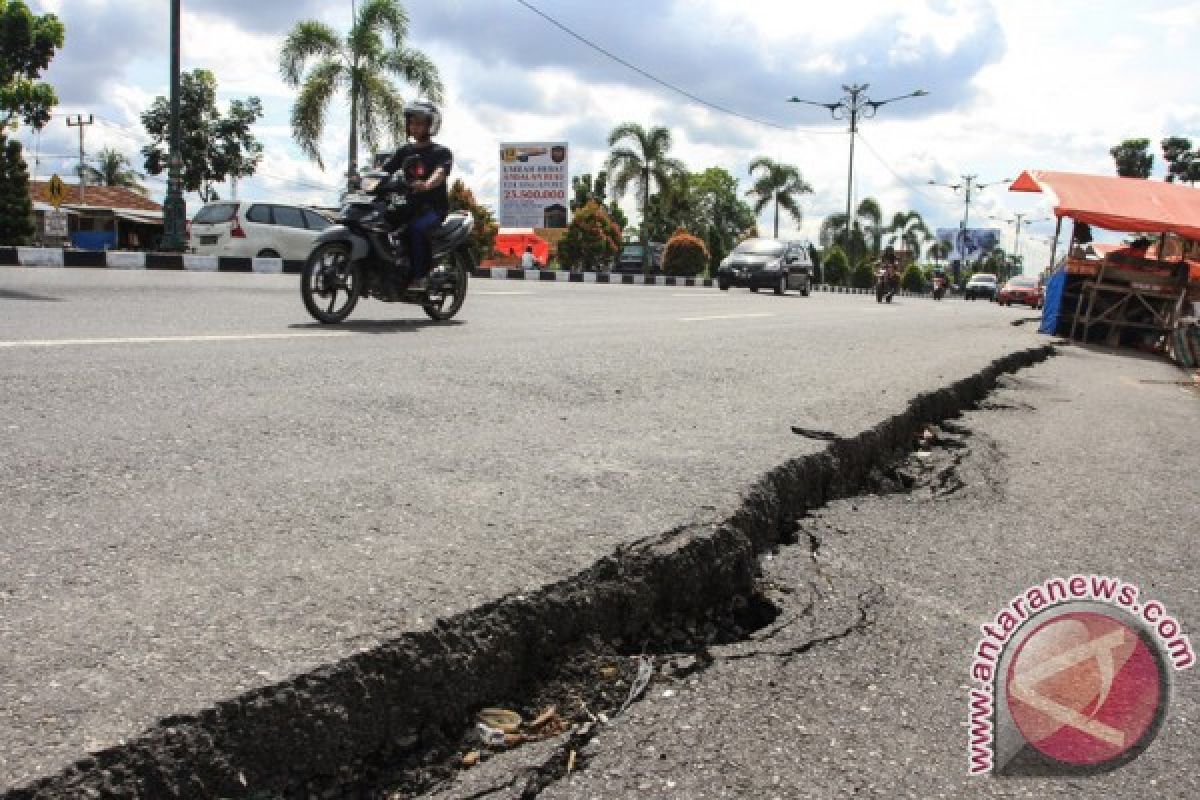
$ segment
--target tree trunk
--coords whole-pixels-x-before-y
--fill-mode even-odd
[[[643,196],[642,218],[641,225],[641,234],[643,250],[642,260],[643,264],[643,275],[648,274],[650,270],[650,257],[648,233],[648,212],[649,190],[649,167],[643,168],[643,178],[642,182]]]
[[[358,70],[356,66],[353,70],[350,90],[351,110],[351,118],[350,135],[348,151],[347,180],[347,190],[352,192],[355,188],[354,179],[357,174],[358,148],[358,111],[360,87],[358,79]]]

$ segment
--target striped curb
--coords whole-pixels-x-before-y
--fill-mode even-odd
[[[266,258],[221,257],[186,254],[113,251],[92,251],[15,247],[0,247],[0,266],[92,268],[122,270],[156,270],[204,272],[275,274],[300,274],[304,265],[304,261]]]
[[[90,268],[124,270],[155,270],[203,272],[271,274],[301,274],[305,261],[273,258],[222,257],[181,254],[116,251],[88,251],[22,247],[0,247],[0,266],[55,268]],[[717,283],[713,279],[663,275],[651,276],[628,274],[492,268],[474,270],[474,277],[482,279],[613,285],[637,285],[700,288],[715,288]],[[875,290],[821,284],[812,286],[812,291],[842,294],[870,295]],[[930,293],[916,293],[902,290],[897,292],[898,297],[930,298]]]

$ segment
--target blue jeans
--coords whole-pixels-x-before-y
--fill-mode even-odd
[[[433,251],[431,237],[440,227],[445,217],[434,210],[430,209],[417,216],[409,225],[406,232],[411,268],[411,275],[415,280],[429,275],[433,265]]]

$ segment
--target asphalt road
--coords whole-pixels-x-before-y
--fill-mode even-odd
[[[1200,644],[1200,589],[1197,585],[1197,467],[1200,463],[1200,394],[1171,384],[1185,376],[1161,361],[1066,347],[1059,356],[1006,380],[991,409],[968,413],[960,422],[964,457],[956,471],[961,490],[936,496],[926,487],[909,494],[869,495],[833,503],[802,523],[802,545],[786,548],[766,565],[766,579],[785,589],[780,620],[753,640],[714,649],[712,667],[684,680],[661,677],[626,717],[605,728],[580,757],[587,768],[540,795],[555,800],[625,797],[687,798],[996,797],[1194,798],[1200,795],[1196,756],[1200,721],[1200,685],[1196,667],[1174,674],[1169,709],[1161,732],[1141,758],[1107,775],[1063,778],[967,777],[968,670],[981,630],[1014,596],[1054,576],[1099,574],[1123,579],[1162,604],[1190,634],[1193,650]],[[486,785],[467,772],[462,785],[441,795],[460,798]],[[516,797],[505,789],[489,797]]]
[[[901,299],[887,307],[857,295],[776,296],[738,291],[477,281],[459,324],[431,325],[416,308],[368,303],[341,329],[320,328],[305,317],[294,277],[0,268],[0,675],[0,791],[60,768],[83,754],[136,734],[166,714],[197,710],[237,692],[303,671],[484,602],[573,574],[623,543],[691,521],[723,518],[746,485],[770,467],[823,445],[791,434],[793,425],[851,435],[902,409],[913,395],[973,373],[998,356],[1038,342],[1030,327],[1009,324],[1030,313],[974,302]]]

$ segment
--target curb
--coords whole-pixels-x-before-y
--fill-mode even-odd
[[[89,268],[123,270],[152,270],[231,273],[280,274],[301,274],[305,262],[272,258],[219,257],[187,254],[114,251],[90,251],[16,247],[0,247],[0,266],[55,268]]]
[[[301,274],[305,261],[268,258],[223,257],[185,254],[114,251],[88,251],[22,247],[0,247],[0,266],[14,266],[35,268],[87,268],[125,270],[154,270],[200,272],[271,274]],[[607,273],[491,268],[473,270],[473,277],[480,279],[616,285],[637,285],[700,288],[715,288],[717,282],[710,278],[696,278],[676,276],[651,276]],[[874,290],[819,284],[813,284],[811,291],[863,295],[872,294]],[[931,298],[930,294],[899,290],[895,296],[910,298]]]
[[[243,694],[198,713],[171,717],[119,746],[88,756],[60,773],[0,794],[0,800],[47,800],[64,797],[140,798],[357,796],[364,783],[380,777],[383,765],[430,765],[471,722],[473,711],[490,703],[529,696],[580,643],[598,638],[642,648],[664,622],[732,604],[754,592],[761,553],[796,540],[795,520],[832,500],[862,491],[874,470],[909,449],[926,425],[939,423],[977,405],[997,385],[999,377],[1046,360],[1056,351],[1050,345],[1013,352],[990,363],[968,377],[914,397],[901,412],[856,435],[836,439],[819,452],[786,461],[756,481],[724,519],[688,525],[623,546],[576,575],[530,593],[509,596],[437,622],[432,630],[408,633],[379,646],[280,683]]]

